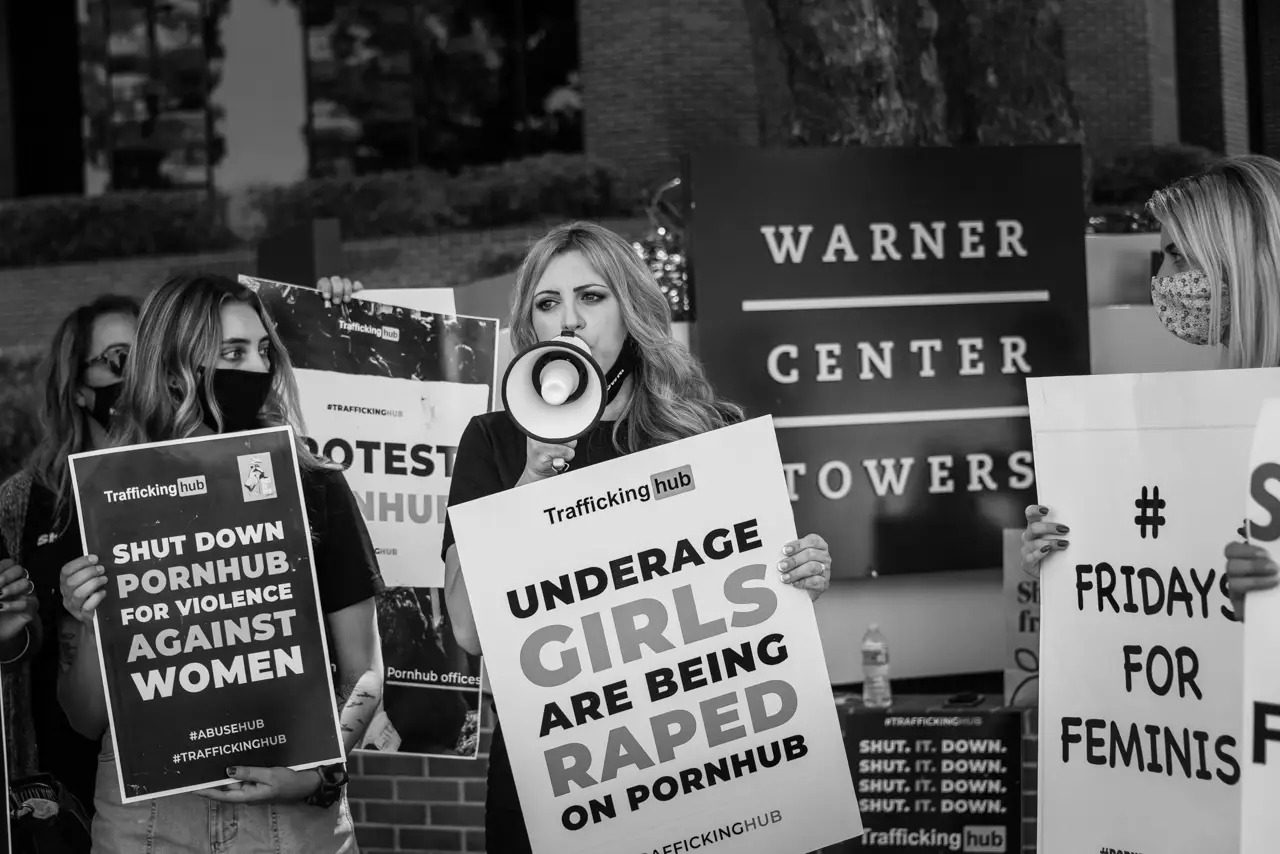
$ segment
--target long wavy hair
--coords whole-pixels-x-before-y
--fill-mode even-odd
[[[27,467],[34,481],[50,491],[55,496],[54,517],[64,525],[70,520],[66,513],[70,506],[72,487],[67,456],[91,450],[91,435],[88,423],[89,413],[76,402],[89,353],[94,325],[99,318],[117,314],[139,317],[139,303],[132,298],[120,295],[105,295],[70,312],[58,326],[40,369],[42,392],[38,414],[41,435],[29,458]]]
[[[614,232],[590,222],[572,222],[554,228],[531,247],[517,274],[516,295],[510,320],[512,346],[518,352],[538,342],[532,319],[535,292],[551,260],[564,253],[578,251],[612,290],[621,308],[623,324],[637,348],[640,366],[633,376],[633,392],[614,428],[613,441],[620,451],[633,451],[697,435],[743,419],[742,408],[717,396],[699,361],[672,336],[670,307],[652,273],[645,267],[634,248]]]
[[[229,303],[238,302],[250,306],[262,321],[270,344],[271,390],[259,414],[258,427],[293,426],[300,464],[304,469],[331,468],[329,463],[311,453],[302,439],[304,431],[293,368],[267,309],[255,291],[231,278],[207,274],[184,274],[168,280],[148,297],[142,306],[136,340],[125,371],[124,384],[113,420],[112,439],[116,446],[186,438],[195,434],[205,420],[204,400],[220,432],[224,423],[213,392],[213,378],[222,346],[221,309]]]
[[[1231,368],[1280,367],[1280,162],[1260,155],[1246,155],[1224,159],[1200,174],[1180,180],[1154,194],[1147,208],[1161,223],[1190,264],[1203,269],[1211,287],[1210,345],[1226,344],[1227,360]],[[1222,293],[1230,294],[1225,325],[1223,319]]]

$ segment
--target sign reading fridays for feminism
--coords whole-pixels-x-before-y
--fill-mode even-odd
[[[1068,145],[948,148],[716,149],[694,154],[686,178],[693,203],[688,247],[696,299],[699,354],[719,392],[745,406],[749,415],[773,415],[799,528],[824,532],[840,560],[834,569],[844,576],[989,569],[1000,566],[1002,529],[1023,525],[1022,509],[1034,499],[1034,480],[1025,378],[1090,372],[1084,243],[1081,239],[1081,151]]]
[[[122,799],[127,803],[226,784],[227,765],[282,766],[298,770],[344,761],[324,626],[292,429],[282,427],[89,452],[69,456],[85,553],[97,555],[109,581],[94,621]]]
[[[687,851],[710,845],[723,852],[808,852],[861,834],[862,826],[809,594],[780,582],[781,547],[796,536],[771,419],[760,418],[450,508],[457,545],[533,849],[540,854],[617,851],[620,838],[634,851]]]
[[[1280,394],[1280,370],[1238,370],[1028,380],[1040,501],[1052,509],[1051,520],[1070,526],[1070,547],[1047,557],[1041,570],[1039,850],[1045,854],[1072,854],[1110,850],[1173,854],[1239,850],[1242,765],[1248,761],[1246,733],[1241,730],[1243,698],[1242,632],[1227,595],[1223,547],[1237,538],[1246,513],[1241,486],[1248,481],[1250,445],[1263,400]]]

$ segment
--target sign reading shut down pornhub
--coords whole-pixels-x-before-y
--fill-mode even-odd
[[[1022,526],[1024,507],[1036,499],[1025,386],[1027,377],[1090,372],[1079,148],[1002,146],[998,148],[875,148],[705,151],[693,155],[688,173],[694,205],[689,243],[700,356],[719,392],[745,406],[749,415],[773,415],[799,529],[823,532],[831,544],[838,576],[999,568],[1003,528]]]
[[[784,545],[796,538],[772,424],[764,417],[450,508],[461,562],[533,850],[539,854],[630,851],[801,854],[860,835],[862,826],[809,593],[782,583],[777,565]]]

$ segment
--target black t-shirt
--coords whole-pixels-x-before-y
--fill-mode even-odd
[[[91,816],[94,809],[93,798],[99,743],[78,734],[68,720],[57,697],[60,654],[59,632],[64,617],[71,619],[62,603],[59,585],[60,570],[65,564],[83,554],[80,532],[73,497],[59,520],[54,515],[56,499],[51,491],[38,484],[32,484],[22,536],[23,563],[34,585],[39,604],[39,617],[44,638],[42,646],[31,661],[32,710],[40,772],[51,774],[72,792]],[[0,538],[0,559],[11,557]]]
[[[316,574],[321,606],[324,613],[333,613],[377,595],[385,588],[367,526],[342,471],[333,468],[302,473],[303,496],[312,532]]]
[[[473,417],[464,431],[457,450],[448,501],[450,507],[497,493],[514,487],[524,471],[527,455],[527,439],[505,411],[497,411]],[[495,726],[489,757],[487,809],[520,810],[519,801],[499,720]],[[614,421],[601,423],[577,441],[571,467],[576,470],[621,457],[613,441]],[[455,542],[450,520],[446,517],[442,557]]]

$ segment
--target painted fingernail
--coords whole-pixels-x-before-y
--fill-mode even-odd
[[[1068,526],[1063,525],[1059,524],[1057,527],[1057,532],[1061,534],[1065,534],[1069,533],[1070,528],[1069,530]]]
[[[1046,554],[1053,548],[1052,544],[1044,546],[1040,549],[1040,553]]]
[[[227,766],[226,771],[227,775],[234,776],[236,772],[236,766]]]
[[[1058,540],[1057,543],[1058,548],[1063,549],[1067,548],[1069,542],[1065,540]]]
[[[792,577],[788,574],[784,574],[781,578],[784,583],[790,583]]]
[[[1040,515],[1047,515],[1049,511],[1047,507],[1041,506],[1037,508]]]

